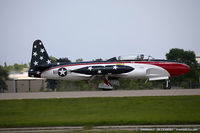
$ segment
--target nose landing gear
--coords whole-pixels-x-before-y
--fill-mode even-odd
[[[166,89],[171,89],[171,84],[169,78],[167,81],[166,79],[164,83],[163,84],[163,88]]]

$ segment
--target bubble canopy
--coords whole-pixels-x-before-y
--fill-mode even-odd
[[[149,60],[156,59],[149,55],[140,54],[136,54],[138,55],[126,55],[118,56],[117,59],[120,60]]]
[[[118,60],[122,61],[123,60],[135,60],[133,61],[138,60],[144,60],[147,61],[156,59],[154,58],[153,57],[149,55],[139,54],[136,54],[132,55],[123,55],[116,57],[111,58],[107,61],[113,61]]]

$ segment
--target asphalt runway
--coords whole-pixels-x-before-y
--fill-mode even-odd
[[[169,90],[122,90],[104,91],[78,91],[60,92],[36,92],[18,93],[0,93],[0,100],[19,99],[37,99],[56,98],[77,98],[96,97],[129,97],[148,96],[178,96],[191,95],[195,96],[196,95],[200,95],[200,89],[173,89]]]

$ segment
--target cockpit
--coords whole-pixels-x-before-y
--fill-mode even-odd
[[[108,60],[106,61],[114,61],[118,60],[123,61],[121,60],[126,61],[131,61],[129,60],[134,61],[148,61],[156,59],[149,55],[148,56],[143,54],[139,54],[137,55],[125,55],[111,58]]]
[[[153,57],[149,55],[149,56],[143,54],[139,54],[137,55],[130,55],[122,56],[118,56],[118,60],[153,60],[154,58]]]

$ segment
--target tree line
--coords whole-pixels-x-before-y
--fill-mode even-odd
[[[196,88],[200,87],[200,64],[198,64],[196,60],[196,56],[194,52],[192,51],[185,51],[182,49],[174,48],[170,50],[169,53],[166,54],[166,58],[169,60],[175,60],[179,62],[187,64],[190,68],[190,71],[187,73],[183,75],[176,77],[172,77],[171,79],[173,87],[174,86],[186,88]]]

